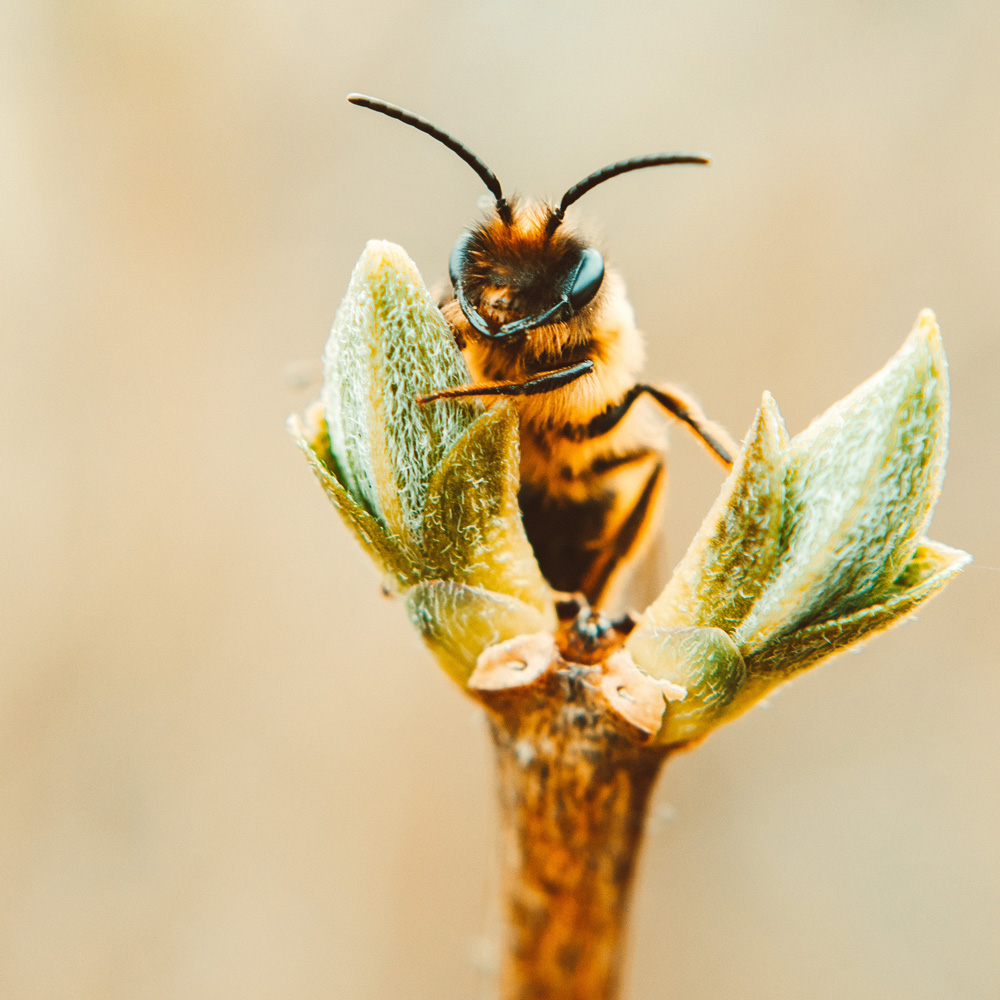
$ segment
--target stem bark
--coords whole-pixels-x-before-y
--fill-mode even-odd
[[[621,994],[624,935],[632,885],[651,790],[668,751],[648,744],[647,736],[613,711],[583,670],[576,673],[554,672],[532,687],[494,693],[482,699],[490,710],[491,728],[496,750],[500,804],[505,936],[501,974],[502,1000],[613,1000]]]

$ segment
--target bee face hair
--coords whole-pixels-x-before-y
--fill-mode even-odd
[[[597,294],[603,281],[604,267],[600,253],[567,228],[549,233],[548,225],[553,211],[551,205],[514,199],[509,203],[511,218],[508,223],[498,214],[459,237],[452,255],[450,273],[455,292],[473,329],[490,339],[520,338],[539,326],[563,323],[587,309]]]

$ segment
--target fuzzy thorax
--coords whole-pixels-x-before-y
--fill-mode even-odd
[[[568,426],[583,426],[623,396],[636,381],[645,361],[644,342],[620,276],[610,268],[595,299],[568,321],[550,324],[508,339],[488,339],[474,331],[454,297],[442,303],[442,311],[460,343],[474,383],[518,383],[536,375],[590,359],[595,370],[556,390],[515,397],[522,427],[522,475],[526,482],[538,482],[558,469],[568,477],[590,466],[597,455],[623,453],[642,445],[663,446],[662,428],[638,408],[623,421],[612,440],[580,441],[560,432]],[[514,223],[507,227],[495,216],[474,229],[469,271],[465,278],[466,294],[481,316],[496,327],[543,311],[553,305],[553,278],[586,243],[565,224],[551,236],[545,236],[545,224],[553,208],[540,202],[519,202],[514,205]]]

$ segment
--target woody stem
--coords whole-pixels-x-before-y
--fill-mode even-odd
[[[642,736],[606,708],[579,679],[560,678],[559,689],[502,699],[489,706],[499,779],[505,934],[500,993],[505,1000],[613,1000],[620,995],[624,934],[632,883],[651,790],[667,752],[662,748],[646,746]]]

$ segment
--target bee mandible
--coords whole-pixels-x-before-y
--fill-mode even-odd
[[[452,290],[438,303],[472,374],[471,384],[445,388],[419,398],[420,403],[465,397],[514,397],[520,414],[521,480],[519,499],[526,532],[546,579],[558,591],[583,593],[592,606],[598,606],[620,568],[637,553],[661,511],[666,473],[665,430],[650,409],[633,405],[645,396],[689,428],[726,469],[732,465],[733,444],[723,429],[708,421],[692,399],[674,387],[639,382],[645,347],[621,278],[605,266],[602,253],[564,222],[567,208],[598,184],[631,171],[660,165],[709,163],[706,157],[685,153],[656,154],[619,161],[588,175],[565,192],[558,204],[505,196],[495,173],[465,145],[421,117],[384,101],[352,93],[349,102],[388,116],[428,134],[457,154],[476,172],[495,200],[488,218],[459,235],[448,264]]]

